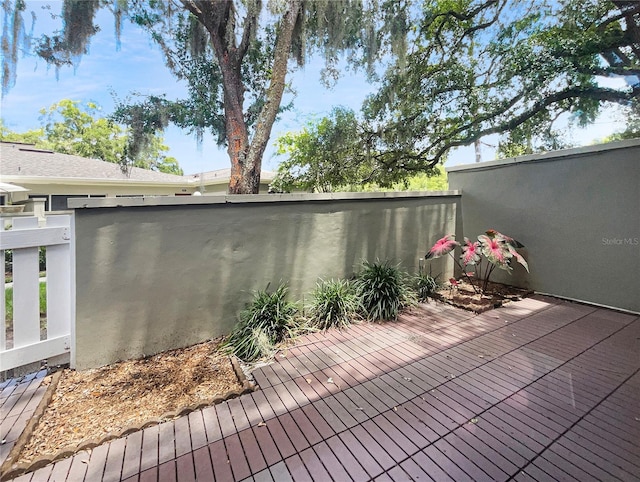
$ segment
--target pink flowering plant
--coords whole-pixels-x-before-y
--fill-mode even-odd
[[[516,249],[524,247],[521,243],[512,238],[491,229],[477,237],[477,242],[465,237],[462,244],[456,241],[454,235],[448,235],[438,240],[426,254],[424,259],[433,259],[448,255],[452,258],[476,293],[485,294],[492,272],[497,268],[510,272],[513,270],[512,264],[513,260],[517,261],[529,272],[528,263]],[[454,256],[453,252],[456,247],[460,247],[462,252],[459,259]],[[470,265],[474,267],[475,273],[469,271]]]

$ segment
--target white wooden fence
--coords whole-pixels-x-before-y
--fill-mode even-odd
[[[74,222],[72,215],[53,215],[38,223],[38,217],[17,217],[0,221],[0,266],[2,270],[2,287],[5,294],[5,250],[11,249],[13,253],[13,319],[12,344],[8,343],[5,296],[0,296],[0,370],[4,371],[64,354],[70,354],[70,364],[74,367],[75,295]],[[46,246],[46,338],[41,337],[39,291],[39,246]],[[9,229],[5,229],[5,223],[12,225]]]

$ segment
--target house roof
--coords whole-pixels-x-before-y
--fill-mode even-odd
[[[231,168],[226,168],[224,169],[214,170],[188,176],[198,182],[202,182],[205,184],[214,184],[222,182],[228,182],[231,175]],[[275,173],[270,171],[261,171],[261,182],[266,182],[271,181],[275,178]]]
[[[7,176],[100,179],[167,182],[173,182],[182,184],[186,181],[183,177],[134,167],[130,169],[128,173],[124,173],[118,164],[111,163],[96,159],[92,159],[74,155],[61,154],[46,150],[35,148],[33,145],[1,142],[0,147],[0,174]]]
[[[230,175],[230,169],[222,169],[191,175],[181,176],[133,167],[127,173],[123,172],[118,164],[103,161],[79,156],[56,153],[52,151],[40,149],[31,144],[4,142],[0,141],[0,176],[18,176],[32,178],[47,178],[112,181],[160,183],[164,184],[197,185],[220,184],[228,182]],[[261,176],[262,183],[273,180],[274,172],[262,171]]]

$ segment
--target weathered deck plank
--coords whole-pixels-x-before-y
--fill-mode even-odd
[[[270,364],[254,372],[262,390],[98,447],[90,455],[82,454],[36,471],[29,480],[74,480],[89,477],[96,480],[185,478],[236,480],[421,480],[640,480],[640,426],[637,422],[637,401],[640,397],[640,317],[540,296],[536,296],[478,316],[442,305],[424,305],[400,317],[396,323],[358,325],[352,329],[307,335]],[[15,411],[31,405],[23,396],[28,387],[7,381],[2,387],[6,431],[16,418]]]

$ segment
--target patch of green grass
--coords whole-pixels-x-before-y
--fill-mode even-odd
[[[6,321],[10,325],[13,320],[13,289],[14,288],[10,287],[5,290]],[[47,307],[46,306],[46,282],[41,282],[39,286],[39,294],[40,314],[46,314]]]

